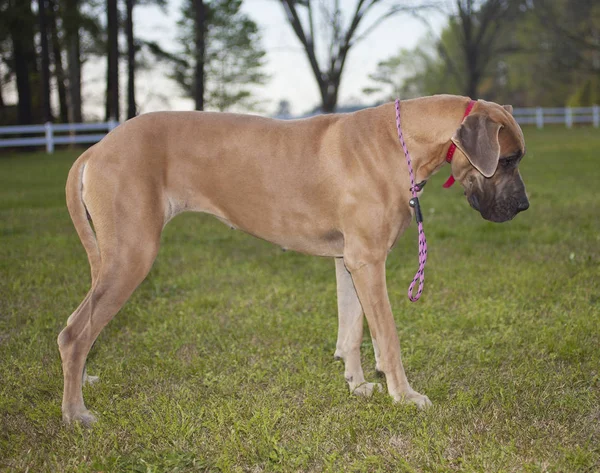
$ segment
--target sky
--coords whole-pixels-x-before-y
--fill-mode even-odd
[[[266,71],[270,76],[269,83],[257,91],[264,114],[274,114],[280,100],[289,100],[292,114],[299,115],[319,105],[320,99],[317,86],[304,51],[286,19],[284,11],[278,0],[244,0],[243,9],[258,25],[262,35],[262,44],[267,53]],[[338,105],[370,102],[374,100],[362,94],[362,89],[373,84],[368,76],[376,70],[377,63],[395,54],[402,48],[413,48],[430,31],[424,22],[406,14],[400,14],[387,20],[350,51],[343,74]],[[193,110],[192,100],[181,98],[181,92],[175,84],[167,78],[166,66],[162,65],[148,72],[141,72],[137,78],[137,101],[141,113],[159,110]],[[165,11],[153,6],[137,6],[134,12],[134,34],[140,38],[159,42],[164,49],[174,52],[178,50],[176,22],[180,15],[182,0],[170,0]],[[84,110],[85,116],[95,115],[101,119],[104,90],[104,60],[87,62],[83,75]],[[435,31],[440,31],[447,18],[440,13],[427,13],[429,25]],[[384,0],[381,7],[374,9],[365,18],[362,27],[366,27],[392,3]],[[357,0],[339,0],[343,10],[349,17]],[[126,83],[126,70],[121,66],[121,89]],[[126,100],[122,92],[121,103]]]

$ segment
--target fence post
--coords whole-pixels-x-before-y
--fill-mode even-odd
[[[536,124],[538,129],[542,129],[544,125],[543,115],[543,111],[542,107],[537,107],[536,110]]]
[[[592,109],[593,119],[593,126],[596,128],[600,127],[600,107],[597,105],[593,105],[593,111]]]
[[[565,124],[568,129],[572,128],[573,122],[573,117],[572,108],[570,107],[566,107],[565,110]]]
[[[45,134],[46,146],[46,150],[48,154],[53,154],[54,150],[53,131],[52,122],[46,122],[45,125]]]

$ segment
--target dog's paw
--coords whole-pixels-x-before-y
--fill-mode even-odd
[[[366,397],[370,397],[375,390],[383,392],[382,385],[378,383],[374,383],[364,382],[351,390],[352,394],[359,396]]]
[[[423,395],[415,391],[410,391],[410,392],[402,394],[396,398],[395,397],[396,402],[406,402],[415,404],[419,409],[425,409],[433,405],[432,403],[426,395]]]
[[[85,409],[74,412],[63,411],[63,422],[68,425],[75,423],[79,423],[85,427],[91,427],[97,420],[96,416],[86,409]]]

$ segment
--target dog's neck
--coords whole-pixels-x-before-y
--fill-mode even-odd
[[[400,102],[401,123],[403,134],[412,159],[417,182],[429,179],[434,174],[446,163],[445,159],[452,137],[461,124],[465,111],[470,99],[466,97],[449,95],[436,96],[406,100]],[[397,151],[396,155],[403,156],[402,149],[399,145],[395,120],[389,117],[387,126]],[[391,117],[395,116],[395,108],[393,103],[388,105],[392,111]]]

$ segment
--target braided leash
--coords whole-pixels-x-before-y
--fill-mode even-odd
[[[408,297],[412,302],[416,302],[420,297],[423,291],[424,283],[424,271],[427,259],[427,244],[423,228],[423,219],[417,194],[425,185],[425,181],[415,185],[414,178],[414,174],[410,155],[402,134],[400,116],[400,103],[397,98],[395,102],[396,112],[396,120],[398,136],[406,157],[411,183],[411,190],[413,197],[409,202],[409,205],[414,208],[415,216],[418,227],[419,239],[419,268],[408,289]],[[416,295],[413,295],[415,284],[419,282]]]

